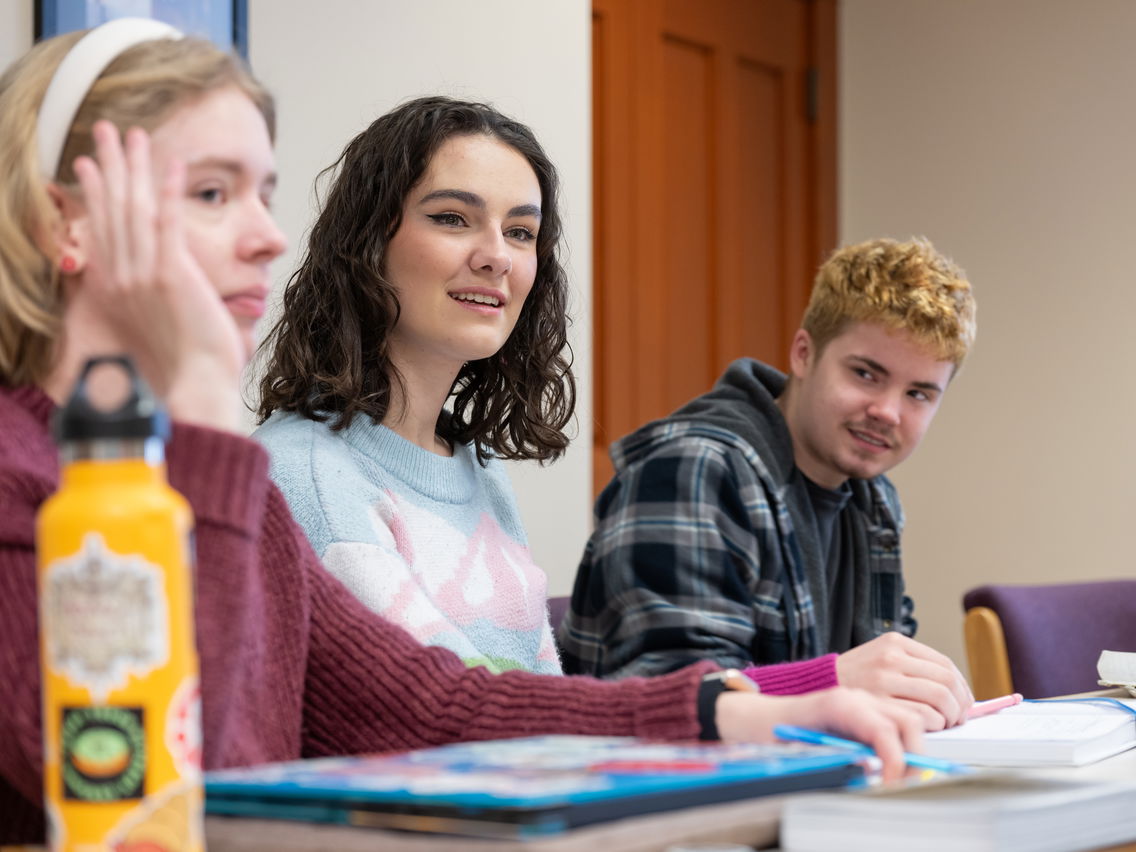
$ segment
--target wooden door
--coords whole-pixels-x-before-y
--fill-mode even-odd
[[[612,475],[606,447],[613,441],[708,389],[730,361],[745,354],[784,367],[788,344],[806,302],[813,272],[835,241],[835,0],[593,0],[594,335],[595,487],[597,494]]]

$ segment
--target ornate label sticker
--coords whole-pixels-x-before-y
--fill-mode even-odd
[[[72,556],[54,561],[47,567],[44,588],[44,615],[49,665],[76,685],[88,688],[95,702],[104,702],[112,691],[127,685],[129,675],[140,677],[165,664],[168,658],[168,616],[162,569],[137,555],[124,556],[109,550],[99,532],[85,535],[82,548]]]
[[[63,792],[64,799],[91,802],[108,802],[140,798],[143,792],[146,764],[143,708],[103,707],[63,707],[61,729]]]

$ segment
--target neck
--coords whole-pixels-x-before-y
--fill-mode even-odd
[[[64,313],[63,326],[59,344],[52,368],[42,383],[42,389],[58,405],[62,405],[72,393],[81,371],[87,360],[98,355],[119,354],[125,349],[111,330],[107,328],[100,317],[84,310],[78,302],[73,302]]]
[[[447,442],[437,435],[437,422],[457,375],[457,369],[426,366],[420,363],[393,363],[402,378],[402,386],[397,382],[392,382],[391,393],[391,403],[382,423],[397,434],[414,444],[433,453],[444,456],[452,456],[452,449]]]

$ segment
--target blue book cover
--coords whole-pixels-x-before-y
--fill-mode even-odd
[[[863,778],[859,757],[845,749],[797,744],[662,743],[619,737],[544,736],[457,744],[393,755],[326,758],[210,772],[206,776],[206,806],[209,813],[344,823],[472,835],[518,837],[547,835],[578,826],[622,817],[778,793],[845,786]]]

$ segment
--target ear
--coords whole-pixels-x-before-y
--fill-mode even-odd
[[[798,379],[804,379],[812,366],[815,355],[815,346],[810,334],[804,328],[799,328],[795,333],[790,344],[789,363],[791,375]]]
[[[50,255],[56,259],[56,264],[61,267],[65,258],[69,259],[68,268],[62,270],[65,275],[75,275],[83,271],[89,260],[89,222],[85,206],[79,198],[53,182],[49,182],[45,188],[58,214],[49,234]]]

